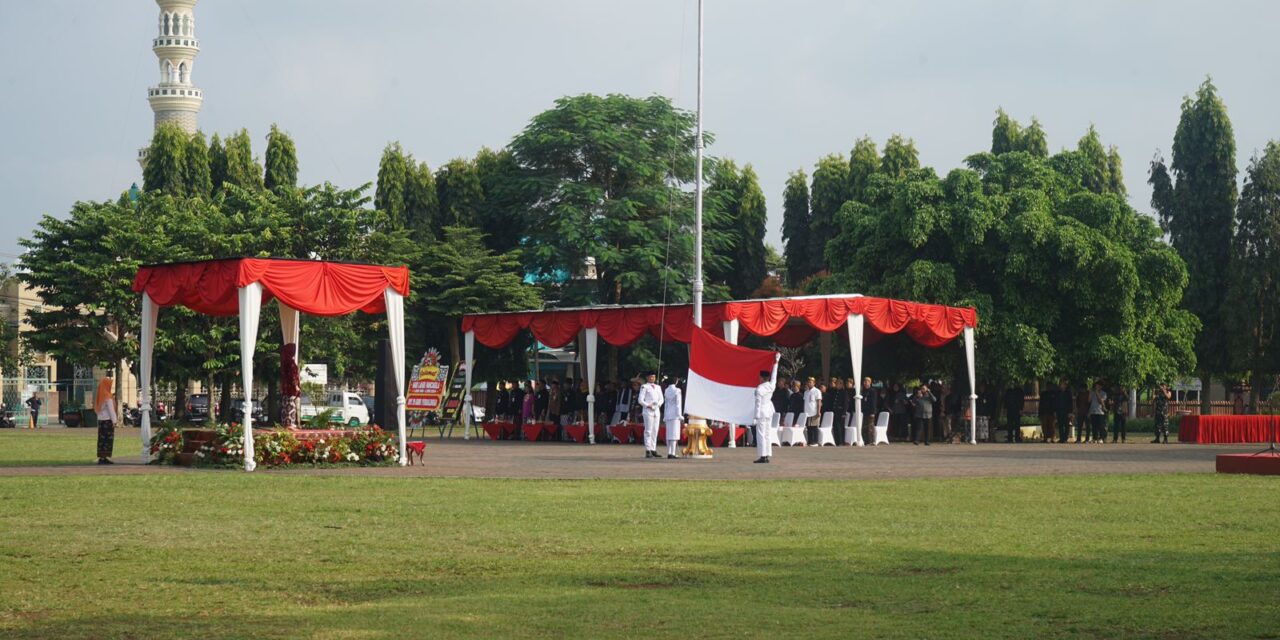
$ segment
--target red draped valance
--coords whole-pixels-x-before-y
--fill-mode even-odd
[[[157,306],[182,305],[205,315],[230,316],[239,313],[238,289],[255,282],[262,284],[264,302],[273,298],[290,307],[307,314],[321,316],[340,316],[359,310],[369,313],[385,313],[384,291],[389,287],[407,297],[409,293],[409,273],[407,267],[399,267],[302,260],[247,258],[228,259],[146,266],[139,268],[132,289],[138,293],[146,292]]]
[[[781,346],[799,346],[809,341],[817,331],[830,332],[842,327],[850,315],[863,315],[868,337],[905,331],[916,342],[929,347],[938,347],[954,339],[967,327],[977,327],[976,309],[856,296],[821,296],[712,303],[703,305],[703,325],[713,334],[722,335],[722,322],[736,319],[743,330],[756,335],[770,337]],[[463,331],[474,331],[477,342],[492,348],[506,347],[520,330],[529,330],[539,342],[553,348],[565,346],[573,340],[581,329],[594,327],[604,341],[616,346],[629,345],[646,334],[668,341],[688,343],[691,337],[692,305],[684,304],[558,310],[466,315],[461,323]],[[795,318],[802,319],[804,324],[788,322]]]

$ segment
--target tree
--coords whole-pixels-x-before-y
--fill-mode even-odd
[[[912,139],[904,139],[901,135],[894,134],[886,141],[881,164],[881,172],[892,178],[897,179],[905,176],[908,171],[919,168],[918,153]]]
[[[230,183],[244,189],[263,189],[263,170],[253,156],[251,140],[246,129],[240,131],[226,138],[223,145],[226,159],[226,172],[223,178],[223,184]]]
[[[1234,133],[1225,106],[1211,81],[1206,79],[1193,97],[1184,98],[1173,144],[1171,165],[1167,168],[1159,157],[1152,162],[1149,181],[1153,188],[1152,204],[1171,243],[1186,263],[1189,279],[1184,304],[1204,326],[1195,344],[1202,382],[1208,389],[1211,375],[1225,373],[1231,369],[1224,316],[1224,301],[1227,288],[1237,192]],[[1203,394],[1202,410],[1207,409],[1208,394]]]
[[[448,162],[437,171],[435,179],[438,205],[438,213],[435,224],[436,237],[443,237],[443,228],[449,226],[477,226],[479,210],[483,202],[484,194],[479,174],[473,162],[461,157]]]
[[[198,132],[189,136],[185,154],[184,171],[185,180],[188,188],[188,195],[198,197],[207,198],[211,196],[213,190],[211,169],[209,152],[202,133]]]
[[[1132,209],[1115,193],[1090,193],[1073,169],[1079,154],[1074,151],[1047,159],[1016,150],[999,154],[979,153],[967,159],[968,166],[942,177],[925,167],[893,179],[883,176],[872,182],[867,202],[847,202],[837,217],[841,232],[826,247],[834,273],[821,286],[822,292],[858,291],[871,294],[978,308],[979,377],[1001,384],[1061,374],[1075,380],[1098,379],[1133,385],[1191,370],[1196,360],[1191,348],[1199,322],[1176,307],[1186,283],[1185,265],[1161,240],[1155,224]],[[886,376],[962,375],[954,352],[914,350],[891,342],[875,347],[884,351],[876,364]]]
[[[590,301],[611,304],[689,300],[692,270],[692,211],[690,194],[681,188],[693,181],[694,118],[691,113],[674,108],[668,99],[657,96],[641,99],[615,94],[605,96],[587,94],[558,99],[553,108],[536,116],[508,147],[520,172],[518,189],[526,201],[528,224],[525,248],[527,266],[550,287],[580,273],[587,257],[594,258],[598,274]],[[724,239],[706,237],[707,262],[717,259]],[[723,288],[709,287],[706,294],[709,301],[724,296]]]
[[[1234,362],[1249,370],[1252,379],[1250,405],[1251,411],[1257,411],[1258,395],[1265,384],[1266,377],[1280,373],[1280,310],[1276,302],[1280,297],[1280,142],[1270,141],[1260,156],[1255,155],[1248,168],[1237,211],[1237,225],[1232,242],[1231,271],[1226,302],[1232,312],[1224,315]]]
[[[295,145],[291,137],[278,129],[277,125],[273,123],[268,138],[268,142],[265,157],[265,167],[264,184],[266,189],[271,190],[281,186],[293,188],[297,186],[298,163]]]
[[[1077,152],[1083,162],[1084,173],[1082,180],[1085,188],[1096,193],[1107,193],[1112,182],[1111,173],[1111,166],[1107,152],[1103,146],[1095,128],[1092,124],[1087,133],[1078,141]]]
[[[710,183],[706,191],[705,206],[716,214],[712,217],[717,231],[727,238],[728,259],[707,272],[707,281],[725,285],[734,299],[748,298],[762,283],[766,275],[764,236],[767,230],[767,212],[764,198],[754,169],[749,165],[740,171],[734,161],[721,159],[712,163]]]
[[[410,167],[409,160],[399,143],[395,142],[386,146],[379,164],[374,201],[374,207],[385,214],[394,227],[402,228],[405,224],[405,195],[408,182]]]
[[[1030,125],[1021,133],[1017,150],[1026,152],[1037,158],[1049,158],[1047,138],[1045,133],[1041,124],[1037,119],[1033,117]]]
[[[434,175],[426,163],[422,162],[407,168],[404,198],[404,208],[405,224],[419,240],[438,238],[437,232],[439,215],[438,195]]]
[[[849,165],[847,199],[862,200],[866,197],[866,193],[871,176],[879,171],[880,159],[875,143],[868,137],[864,136],[856,142],[850,154]]]
[[[784,190],[784,206],[782,236],[784,243],[784,258],[786,266],[788,284],[794,286],[813,273],[809,270],[812,263],[811,232],[810,197],[807,177],[802,168],[790,174]]]
[[[210,178],[212,188],[210,193],[216,193],[221,191],[223,185],[226,181],[227,173],[227,159],[225,149],[219,136],[216,132],[211,139],[209,147]]]
[[[432,275],[421,282],[422,298],[429,301],[428,312],[448,326],[452,362],[460,362],[458,322],[462,316],[469,313],[523,310],[540,307],[541,301],[536,288],[523,282],[518,250],[495,255],[485,245],[480,231],[469,226],[448,226],[443,229],[442,240],[434,243],[423,252],[415,271]]]
[[[810,262],[808,268],[810,274],[826,270],[827,264],[823,254],[823,248],[827,240],[834,237],[838,231],[835,218],[837,212],[848,198],[849,164],[839,155],[833,154],[820,159],[815,168],[812,181],[810,206],[811,216],[810,226],[811,248]]]
[[[156,127],[143,169],[144,190],[170,193],[176,195],[182,195],[189,192],[186,174],[185,154],[188,146],[188,136],[177,124],[166,123]]]
[[[519,177],[520,170],[509,150],[494,151],[483,147],[476,155],[474,162],[483,192],[483,199],[478,212],[477,225],[483,232],[486,245],[497,253],[504,253],[520,246],[525,234],[528,222],[524,205],[526,198],[520,191],[522,183]]]
[[[1001,108],[997,110],[997,116],[993,123],[991,153],[996,155],[1021,149],[1022,130],[1020,125]]]

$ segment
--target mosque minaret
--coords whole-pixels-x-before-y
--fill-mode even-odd
[[[157,128],[162,124],[171,122],[178,124],[185,132],[194,133],[197,129],[197,116],[203,101],[203,92],[192,84],[192,77],[194,60],[199,51],[199,42],[195,35],[195,23],[193,9],[198,0],[155,0],[160,9],[157,35],[153,40],[152,49],[157,57],[160,74],[160,83],[148,89],[148,100],[154,113],[154,124]],[[139,163],[145,163],[146,148],[139,149]]]

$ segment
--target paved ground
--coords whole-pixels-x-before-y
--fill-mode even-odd
[[[929,447],[898,443],[864,448],[777,448],[771,465],[752,464],[755,448],[717,449],[713,460],[645,460],[642,448],[632,445],[595,445],[427,439],[425,465],[401,468],[290,469],[269,473],[409,477],[479,477],[569,479],[617,478],[640,479],[876,479],[922,477],[984,477],[1087,474],[1212,473],[1217,453],[1257,452],[1262,445],[1155,445],[1139,435],[1127,444],[989,444],[971,445],[935,444]],[[142,466],[138,456],[123,456],[114,466],[0,467],[0,476],[15,475],[209,473],[214,471]],[[121,430],[119,437],[137,439],[137,430]]]

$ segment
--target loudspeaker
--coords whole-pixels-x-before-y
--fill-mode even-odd
[[[396,401],[397,394],[390,340],[384,339],[379,341],[378,346],[377,367],[375,380],[374,409],[373,422],[386,430],[394,431],[399,429]]]

